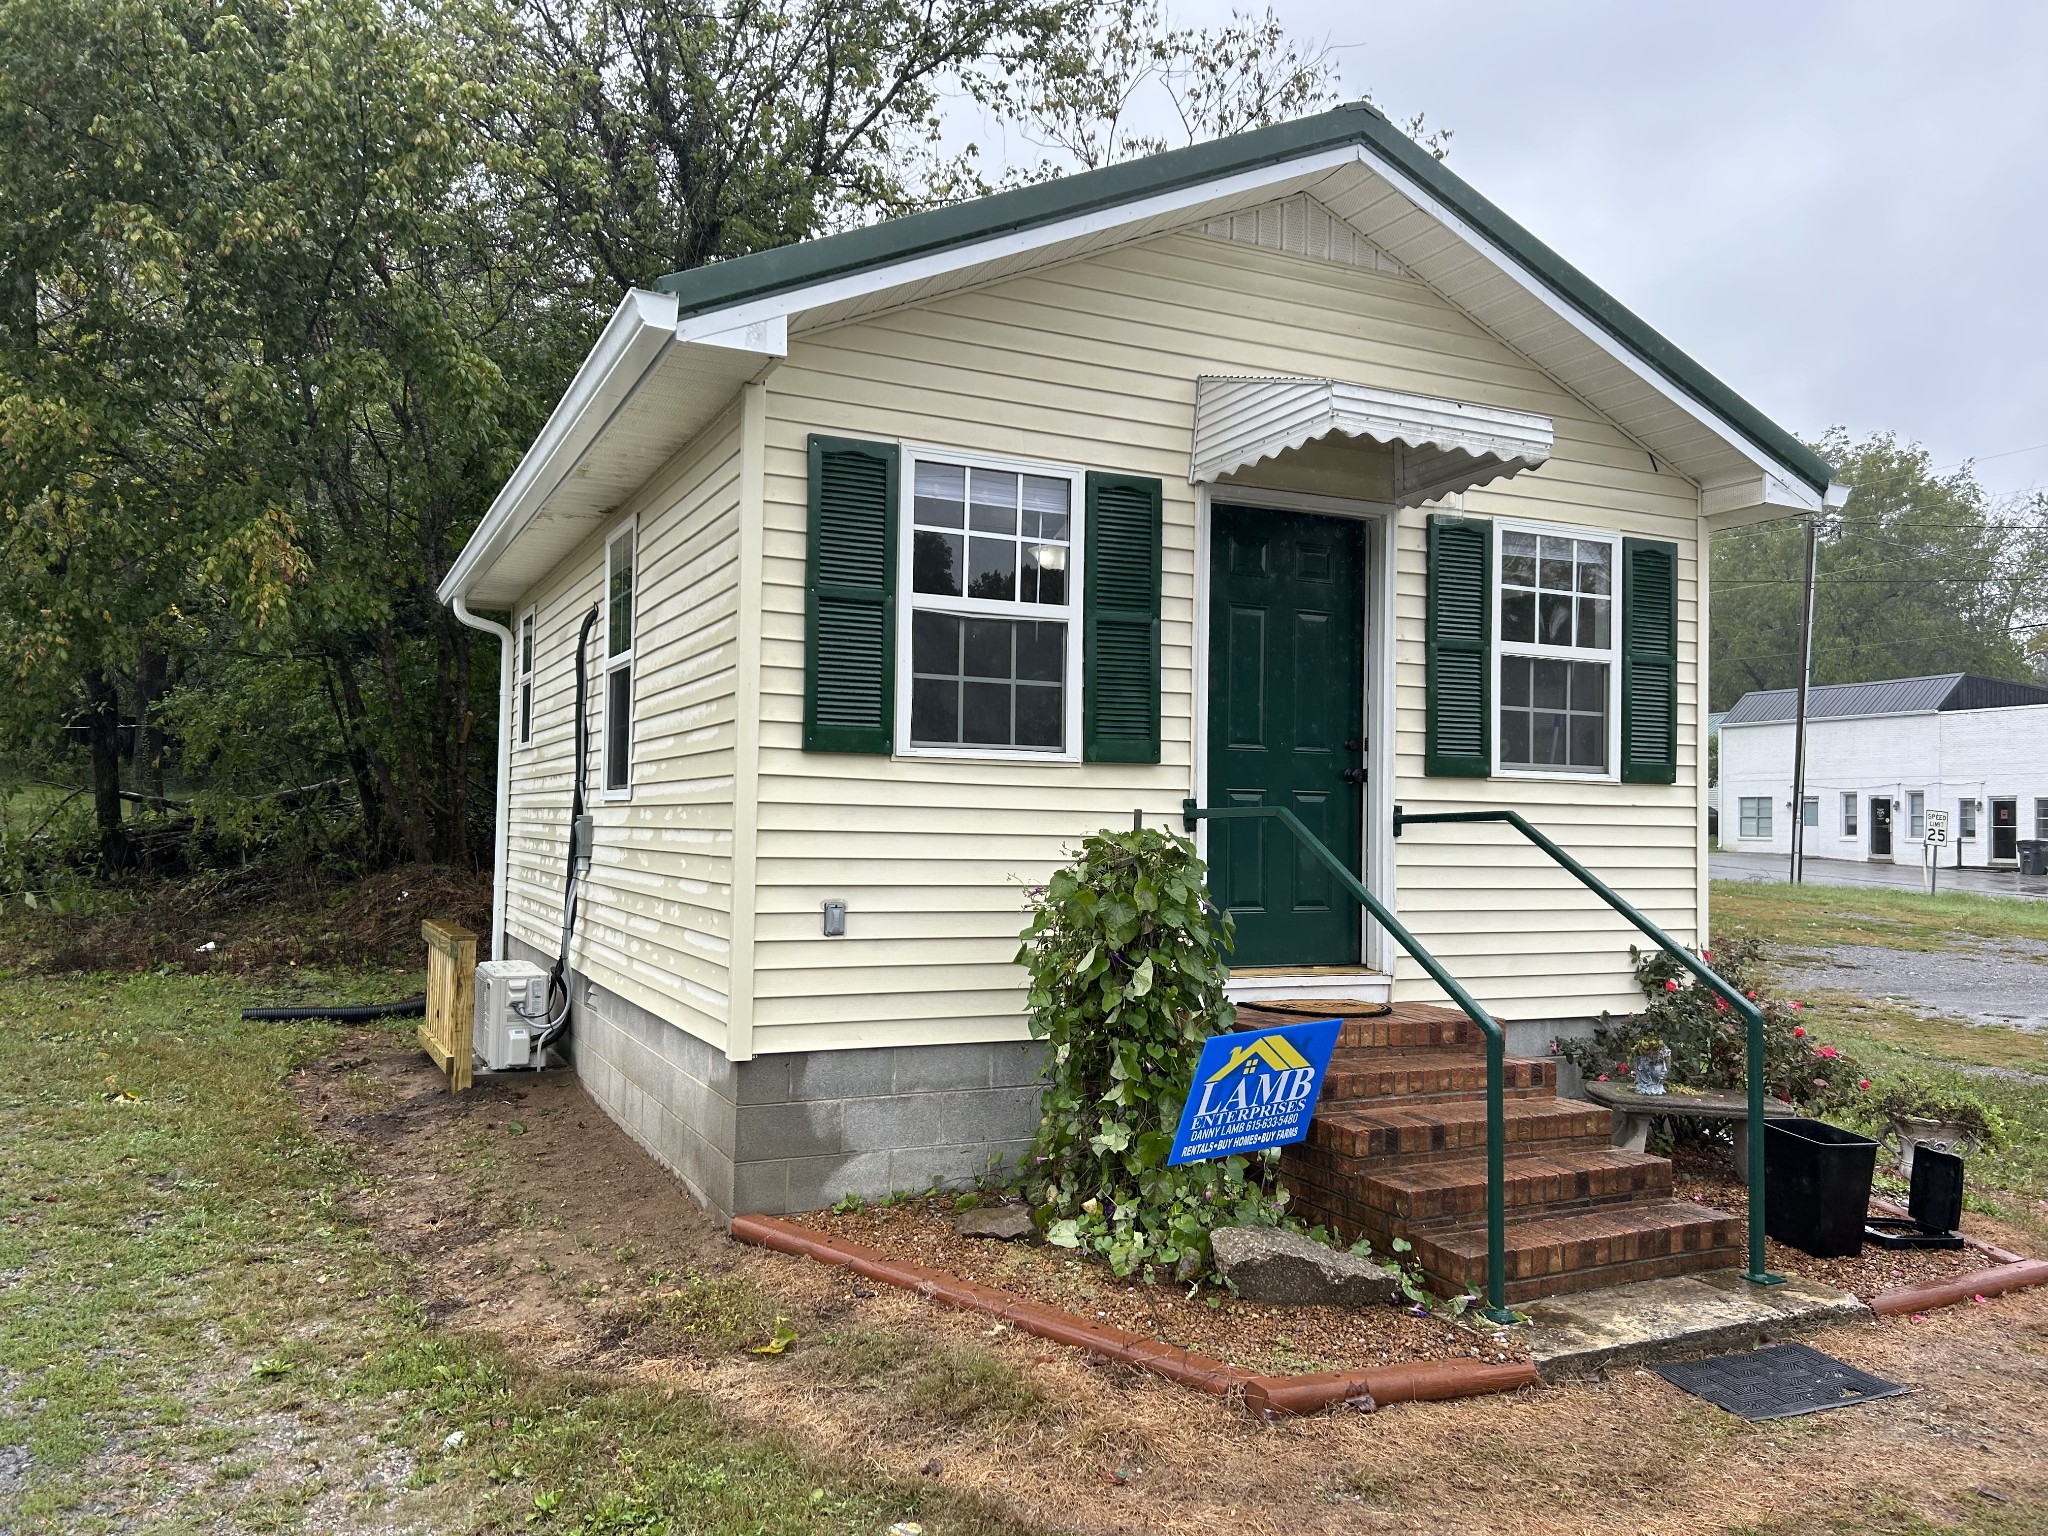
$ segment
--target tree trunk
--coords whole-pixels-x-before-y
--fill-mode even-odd
[[[398,813],[412,857],[417,862],[431,862],[433,854],[426,801],[417,752],[408,730],[409,714],[395,635],[388,626],[380,626],[373,635],[384,681],[399,777]]]
[[[166,690],[166,658],[146,641],[139,644],[135,677],[135,728],[130,789],[141,801],[160,807],[164,799],[163,780],[164,737],[162,727],[155,717],[154,706]]]
[[[102,873],[109,876],[124,871],[130,864],[130,845],[122,818],[119,692],[104,670],[97,668],[86,675],[87,723],[92,772],[95,817],[99,832]]]
[[[380,859],[395,858],[401,847],[399,828],[394,825],[391,808],[398,797],[387,763],[371,743],[366,708],[351,662],[345,655],[329,654],[327,672],[331,688],[338,687],[339,699],[334,701],[337,717],[341,724],[347,754],[357,781],[373,852]]]

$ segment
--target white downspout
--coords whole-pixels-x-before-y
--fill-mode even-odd
[[[494,839],[491,959],[505,959],[511,758],[517,654],[515,637],[508,627],[477,616],[468,609],[464,596],[458,592],[450,603],[457,620],[469,627],[493,635],[499,640],[501,652],[501,675],[498,720],[498,753]]]

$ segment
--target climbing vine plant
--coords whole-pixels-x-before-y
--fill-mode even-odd
[[[1051,1243],[1103,1255],[1119,1276],[1164,1267],[1187,1281],[1209,1268],[1209,1233],[1220,1226],[1280,1224],[1287,1196],[1274,1182],[1276,1155],[1238,1156],[1173,1168],[1166,1161],[1204,1040],[1233,1023],[1234,1011],[1224,992],[1232,921],[1209,900],[1205,866],[1185,837],[1147,829],[1099,833],[1085,840],[1077,860],[1032,893],[1018,961],[1030,971],[1029,1027],[1051,1047],[1041,1121],[1026,1173],[1027,1187]]]

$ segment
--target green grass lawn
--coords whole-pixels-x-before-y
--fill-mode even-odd
[[[1910,890],[1870,887],[1837,887],[1715,880],[1711,887],[1711,910],[1716,938],[1755,935],[1783,948],[1796,948],[1801,941],[1819,944],[1862,943],[1908,950],[1939,950],[1981,939],[2016,938],[2048,940],[2048,902],[1968,893],[1943,893],[1932,897]]]
[[[1801,993],[1814,1035],[1853,1055],[1873,1080],[1908,1070],[1962,1085],[2002,1111],[2015,1131],[2015,1146],[1970,1159],[1972,1206],[2026,1229],[2040,1241],[2048,1240],[2048,1038],[2003,1028],[1982,1026],[1835,989]],[[1898,890],[1715,882],[1712,893],[1715,935],[1752,934],[1767,938],[1780,952],[1798,952],[1802,944],[1861,944],[1928,951],[2002,938],[2048,939],[2048,903],[1970,894],[1927,895]]]
[[[0,1531],[45,1532],[423,1528],[577,1533],[877,1532],[895,1520],[943,1514],[948,1533],[1012,1528],[970,1497],[817,1462],[795,1446],[745,1433],[703,1400],[603,1378],[537,1370],[490,1343],[430,1332],[407,1293],[406,1280],[351,1211],[364,1176],[345,1151],[307,1127],[285,1085],[290,1073],[333,1043],[326,1025],[243,1024],[237,1015],[259,990],[225,977],[150,976],[0,981],[0,1022],[12,1059],[0,1097],[0,1446],[27,1449],[26,1482],[0,1481]],[[388,972],[299,978],[296,990],[369,997],[403,995],[418,979]]]

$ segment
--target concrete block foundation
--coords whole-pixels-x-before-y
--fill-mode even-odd
[[[583,1086],[612,1119],[691,1189],[701,1202],[722,1214],[782,1214],[827,1206],[848,1194],[877,1199],[899,1191],[968,1185],[983,1174],[1012,1171],[1037,1132],[1043,1047],[1035,1042],[908,1046],[779,1054],[734,1064],[718,1050],[646,1009],[578,974],[572,989],[571,1055]],[[509,955],[548,967],[553,958],[511,937]]]

